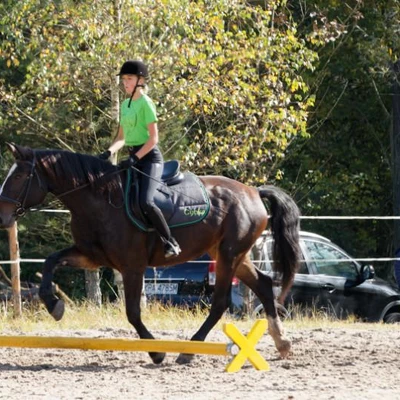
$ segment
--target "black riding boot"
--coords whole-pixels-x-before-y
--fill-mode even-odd
[[[176,240],[172,236],[169,228],[161,212],[158,207],[152,206],[147,209],[146,215],[153,225],[155,229],[158,233],[164,245],[164,250],[165,258],[168,258],[179,255],[181,251],[180,247]]]

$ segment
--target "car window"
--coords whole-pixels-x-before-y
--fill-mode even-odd
[[[309,274],[309,269],[308,271],[307,263],[305,261],[301,261],[300,264],[299,269],[297,273],[302,274]]]
[[[267,272],[271,271],[271,267],[268,258],[266,254],[266,243],[265,239],[260,238],[252,248],[250,255],[253,262],[256,267],[262,271],[266,271]]]
[[[269,260],[273,260],[272,253],[272,240],[268,240],[264,245],[263,249],[264,249],[262,256],[262,257],[264,261],[262,266],[264,271],[270,271],[272,270],[271,261]],[[301,260],[300,264],[299,269],[296,273],[303,274],[309,274],[309,269],[308,271],[307,263]],[[301,258],[304,259],[303,255]]]
[[[308,240],[303,241],[305,242],[309,257],[312,261],[312,263],[315,267],[317,274],[321,274],[333,276],[339,276],[355,280],[358,276],[358,270],[356,264],[348,256],[329,244]]]

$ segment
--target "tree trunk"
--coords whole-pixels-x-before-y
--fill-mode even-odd
[[[393,86],[392,109],[392,135],[391,139],[392,151],[392,167],[394,204],[393,205],[393,216],[400,216],[400,81],[399,83],[400,75],[400,61],[398,61],[394,64],[395,80]],[[400,220],[394,220],[394,250],[400,248]]]
[[[99,272],[85,271],[85,278],[86,294],[88,299],[95,304],[101,305],[101,300],[100,279]],[[112,115],[111,134],[111,139],[118,128],[119,122],[119,92],[118,90],[119,78],[114,74],[112,78],[111,97],[111,111]],[[122,0],[114,0],[114,22],[115,30],[118,40],[120,37],[120,24],[121,14]],[[114,283],[116,284],[119,296],[123,298],[123,288],[122,277],[119,272],[114,270]],[[116,162],[117,156],[115,154],[112,159],[114,165]]]
[[[112,116],[112,135],[117,135],[119,128],[119,110],[120,108],[119,91],[118,87],[119,83],[119,77],[115,76],[114,79],[115,79],[114,83],[111,88],[111,92],[112,110],[111,112]],[[121,20],[122,4],[122,0],[114,0],[114,23],[117,40],[121,40]],[[117,286],[118,296],[121,301],[125,301],[125,296],[124,289],[123,280],[122,276],[118,270],[114,270],[114,284]],[[145,294],[144,289],[144,280],[143,283],[143,287],[141,297],[141,307],[146,307],[147,303]],[[117,163],[117,154],[115,154],[112,159],[113,164]]]
[[[102,302],[102,296],[100,288],[100,275],[98,270],[94,271],[91,271],[85,270],[85,282],[86,296],[89,301],[94,304],[98,306],[101,306]]]

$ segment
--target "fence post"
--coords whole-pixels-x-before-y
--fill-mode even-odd
[[[18,232],[17,223],[15,222],[13,226],[8,229],[9,242],[10,260],[14,262],[11,265],[11,273],[12,289],[13,297],[14,317],[19,317],[22,315],[21,300],[21,294],[20,271],[20,258],[18,238]]]

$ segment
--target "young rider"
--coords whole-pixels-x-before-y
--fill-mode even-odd
[[[107,150],[99,156],[102,160],[106,160],[125,145],[129,147],[129,159],[121,162],[119,166],[124,167],[134,166],[141,171],[140,206],[158,233],[164,245],[165,257],[167,258],[178,255],[181,251],[179,245],[173,237],[162,213],[154,202],[154,196],[162,174],[163,166],[163,158],[158,146],[158,135],[157,116],[155,106],[150,97],[145,94],[146,79],[148,75],[147,65],[140,61],[126,61],[122,66],[119,73],[126,93],[130,96],[121,105],[120,127],[116,138]]]

